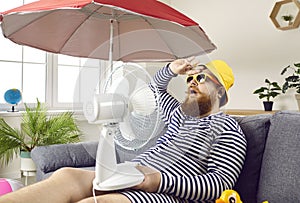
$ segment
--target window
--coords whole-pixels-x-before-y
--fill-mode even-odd
[[[37,97],[42,101],[45,101],[45,91],[46,69],[46,53],[35,49],[18,45],[3,37],[1,30],[0,33],[0,42],[1,46],[0,53],[0,79],[1,83],[0,88],[0,100],[1,106],[5,106],[6,103],[3,96],[6,90],[14,88],[20,89],[22,91],[23,101],[28,103],[35,102]],[[33,1],[13,0],[15,1],[0,1],[0,9],[7,10],[21,5],[24,3],[28,3]]]
[[[24,102],[31,103],[36,101],[36,98],[43,102],[45,101],[45,88],[47,60],[46,59],[46,53],[42,51],[35,49],[27,47],[19,46],[1,36],[0,41],[1,45],[0,54],[0,79],[1,83],[0,90],[0,103],[6,103],[3,96],[5,92],[9,89],[16,88],[22,90],[22,99]]]
[[[87,59],[62,55],[58,55],[49,53],[28,47],[16,45],[8,40],[3,38],[0,38],[7,44],[4,49],[8,52],[0,51],[0,79],[1,83],[0,88],[0,101],[2,109],[7,109],[10,105],[6,103],[3,96],[8,89],[16,88],[22,90],[22,103],[35,103],[37,98],[42,102],[48,103],[48,107],[54,109],[68,109],[76,107],[80,108],[83,102],[91,98],[94,93],[99,91],[99,87],[101,71],[100,67],[106,68],[106,62],[95,59]],[[21,103],[19,108],[23,108]],[[12,54],[6,54],[10,52]]]
[[[74,57],[62,55],[57,55],[54,60],[56,64],[54,70],[54,81],[56,88],[57,93],[54,98],[54,106],[66,107],[70,104],[73,104],[73,107],[81,107],[83,102],[90,100],[95,93],[99,92],[99,84],[101,81],[100,75],[105,72],[106,62],[101,60],[95,59],[90,59]]]

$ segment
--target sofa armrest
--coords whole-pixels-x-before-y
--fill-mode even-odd
[[[31,154],[32,158],[36,165],[37,171],[41,171],[45,173],[51,172],[56,170],[62,167],[86,167],[95,165],[96,154],[98,145],[98,142],[79,142],[81,143],[63,144],[59,144],[47,146],[42,146],[36,147],[32,150]]]

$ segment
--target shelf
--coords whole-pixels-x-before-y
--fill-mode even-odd
[[[281,30],[286,30],[298,28],[300,24],[300,2],[297,0],[284,0],[282,1],[276,2],[270,15],[270,17],[275,27]],[[291,21],[284,20],[283,17],[285,16],[292,16],[292,17]]]
[[[255,110],[251,110],[239,109],[224,109],[223,112],[230,115],[236,115],[245,116],[249,115],[266,114],[273,114],[279,111],[276,110],[274,111]]]

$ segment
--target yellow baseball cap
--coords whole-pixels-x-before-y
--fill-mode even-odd
[[[227,103],[229,98],[228,93],[229,88],[234,84],[234,76],[231,67],[225,62],[221,60],[214,60],[204,65],[214,74],[214,75],[225,89],[226,94],[226,98],[224,100],[220,105],[223,106]]]

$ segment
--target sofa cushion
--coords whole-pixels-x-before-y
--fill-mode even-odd
[[[256,197],[259,179],[261,165],[265,144],[266,139],[270,123],[269,121],[271,116],[270,114],[260,114],[262,115],[257,115],[241,117],[235,117],[242,129],[246,137],[247,143],[247,152],[245,162],[243,168],[236,184],[234,188],[240,195],[242,199],[243,203],[253,203],[257,202],[257,197]]]
[[[33,160],[42,172],[46,173],[54,171],[62,167],[67,167],[65,166],[74,167],[84,167],[95,166],[95,160],[98,142],[79,142],[81,143],[59,144],[52,145],[46,146],[42,146],[36,147],[32,150],[31,155]]]
[[[300,112],[283,111],[275,114],[271,120],[271,124],[264,154],[261,172],[258,195],[258,202],[262,202],[263,200],[267,200],[270,202],[300,202],[300,163],[300,150],[299,146],[300,140]]]

